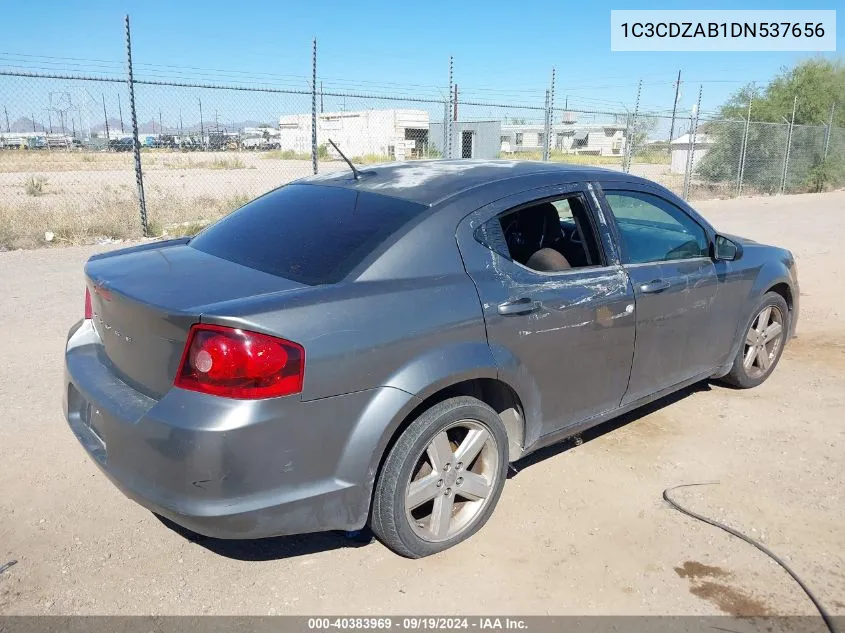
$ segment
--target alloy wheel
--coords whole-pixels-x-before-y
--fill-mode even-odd
[[[500,465],[496,440],[486,426],[475,420],[464,419],[453,423],[436,434],[419,457],[408,482],[405,494],[405,512],[410,525],[417,536],[429,542],[440,542],[454,538],[471,526],[487,504],[493,492]]]
[[[747,375],[751,378],[757,378],[766,374],[778,356],[784,335],[783,329],[784,325],[783,315],[779,307],[770,305],[764,307],[753,321],[745,339],[743,363]]]

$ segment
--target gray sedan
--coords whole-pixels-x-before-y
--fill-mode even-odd
[[[91,257],[86,266],[85,315],[68,333],[64,408],[71,429],[105,474],[131,499],[196,533],[235,540],[325,530],[359,530],[367,524],[384,544],[403,556],[422,557],[453,546],[479,530],[491,515],[503,489],[509,462],[696,382],[714,378],[739,388],[756,387],[772,373],[797,322],[799,294],[794,258],[789,251],[718,232],[682,200],[657,184],[619,172],[533,162],[419,161],[299,180],[254,200],[192,238],[155,242]]]

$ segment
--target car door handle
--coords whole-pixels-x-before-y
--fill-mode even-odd
[[[641,292],[646,293],[654,293],[662,291],[667,289],[671,286],[670,282],[662,279],[657,279],[647,283],[641,284],[640,287]]]
[[[542,304],[538,301],[533,301],[527,297],[523,297],[515,300],[502,303],[498,305],[498,313],[502,315],[519,315],[528,314],[539,309]]]

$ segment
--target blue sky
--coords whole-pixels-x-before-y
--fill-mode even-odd
[[[193,78],[208,81],[258,81],[307,88],[312,37],[319,41],[319,77],[328,87],[431,96],[448,83],[448,55],[455,56],[455,78],[464,99],[541,104],[553,65],[557,70],[557,106],[568,96],[571,106],[614,110],[633,105],[638,78],[644,81],[642,104],[646,109],[670,109],[677,70],[683,70],[681,108],[687,112],[697,96],[699,82],[704,86],[703,111],[713,110],[740,86],[749,81],[765,82],[782,67],[808,57],[812,53],[637,53],[609,51],[610,8],[632,8],[619,3],[530,0],[522,2],[394,2],[368,1],[250,2],[97,0],[85,2],[47,1],[5,3],[3,37],[0,41],[0,68],[25,67],[35,70],[122,72],[124,53],[122,22],[124,13],[130,13],[137,75],[159,78]],[[697,8],[800,9],[800,3],[769,0],[765,2],[706,2]],[[689,8],[686,2],[640,2],[637,8]],[[813,9],[834,9],[840,3],[824,0],[813,3]],[[841,33],[836,46],[843,51]]]

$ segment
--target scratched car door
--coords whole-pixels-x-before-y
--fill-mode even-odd
[[[513,208],[576,193],[592,215],[597,211],[585,186],[569,184],[517,194],[488,205],[465,219],[458,228],[458,242],[467,271],[475,283],[482,303],[490,346],[504,378],[529,400],[525,405],[527,418],[534,410],[539,419],[536,425],[527,424],[526,445],[541,436],[617,407],[626,389],[633,358],[635,321],[633,291],[627,276],[612,254],[609,258],[600,233],[608,227],[597,221],[593,223],[601,259],[596,265],[554,273],[534,271],[512,260],[502,233],[499,217]]]
[[[724,349],[716,329],[719,321],[713,317],[719,279],[709,252],[709,242],[705,228],[673,202],[640,185],[609,183],[603,186],[604,196],[618,230],[624,266],[632,281],[636,297],[637,327],[636,350],[629,387],[624,399],[627,404],[712,370]]]

